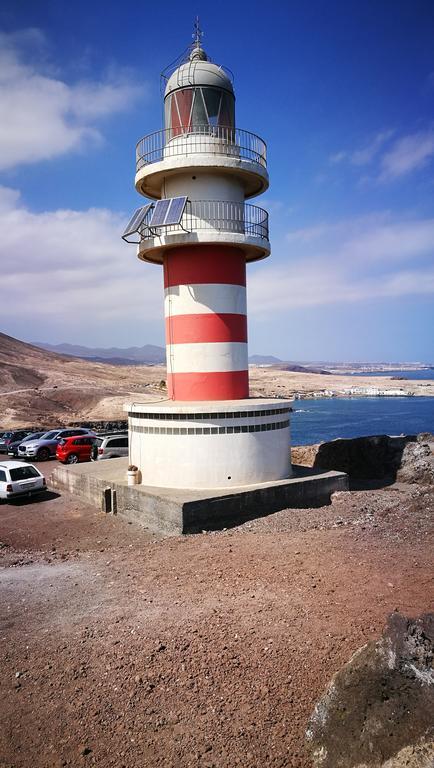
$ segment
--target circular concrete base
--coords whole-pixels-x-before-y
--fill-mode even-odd
[[[142,485],[172,488],[230,488],[285,479],[291,477],[289,416],[291,401],[253,398],[244,400],[187,402],[171,401],[127,405],[129,429],[130,463],[140,468]]]

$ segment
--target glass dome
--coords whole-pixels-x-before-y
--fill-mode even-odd
[[[168,80],[165,91],[165,127],[174,135],[186,132],[194,132],[196,128],[203,131],[209,128],[224,127],[233,128],[235,124],[235,98],[231,78],[224,68],[207,60],[206,55],[202,48],[196,46],[190,54],[189,60],[177,68],[172,74]]]

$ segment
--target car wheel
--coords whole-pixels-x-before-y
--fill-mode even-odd
[[[73,464],[78,463],[79,459],[78,455],[73,453],[67,456],[66,463],[69,464]]]
[[[50,452],[48,448],[40,448],[37,452],[37,457],[36,455],[37,460],[43,461],[48,460],[50,456]]]

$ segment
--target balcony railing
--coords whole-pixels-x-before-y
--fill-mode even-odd
[[[190,233],[200,231],[207,231],[234,233],[268,240],[269,236],[268,213],[260,207],[240,202],[206,200],[202,201],[187,201],[183,216],[179,224],[161,227],[150,227],[149,223],[152,216],[152,208],[147,214],[140,229],[140,236],[142,240],[157,237],[174,234]]]
[[[266,169],[266,143],[256,135],[238,128],[206,125],[194,125],[160,130],[144,137],[138,143],[136,149],[136,173],[144,166],[170,158],[200,153],[220,155],[234,158],[258,164]]]

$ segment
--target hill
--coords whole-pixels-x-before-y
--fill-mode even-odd
[[[107,361],[99,362],[45,350],[0,333],[0,428],[33,426],[50,427],[81,421],[113,420],[125,418],[124,403],[130,401],[142,402],[165,399],[167,390],[159,386],[166,377],[165,366],[151,364],[113,365]],[[326,395],[345,396],[355,385],[361,394],[372,394],[372,388],[397,394],[434,395],[434,381],[394,381],[389,377],[358,377],[356,384],[353,376],[324,374],[321,370],[314,373],[301,366],[302,370],[293,370],[295,364],[279,364],[274,366],[252,367],[250,371],[250,396],[255,397],[305,397]]]
[[[0,333],[0,390],[1,406],[0,427],[6,428],[30,425],[49,427],[77,420],[108,419],[124,419],[123,402],[133,399],[156,399],[162,392],[157,388],[161,380],[165,378],[165,369],[156,366],[150,367],[138,364],[118,366],[95,362],[49,351]]]

